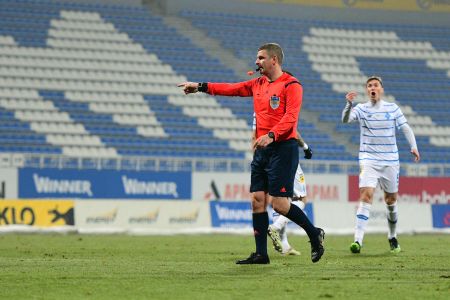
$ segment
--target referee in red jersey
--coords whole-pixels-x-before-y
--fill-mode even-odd
[[[238,264],[269,264],[270,262],[267,251],[267,235],[269,220],[267,210],[266,193],[271,197],[273,209],[293,221],[305,230],[311,242],[311,260],[315,262],[319,261],[324,252],[323,242],[325,234],[323,230],[314,226],[300,208],[291,204],[288,197],[293,197],[293,184],[299,158],[299,152],[296,139],[298,119],[302,101],[303,88],[299,81],[293,76],[282,70],[283,54],[282,48],[277,43],[268,43],[259,47],[255,63],[257,66],[261,76],[247,81],[236,83],[216,83],[206,82],[202,83],[186,82],[179,84],[186,94],[202,92],[214,95],[253,97],[254,109],[256,116],[256,139],[253,145],[255,150],[251,166],[251,183],[250,190],[253,194],[252,201],[253,223],[256,251],[247,258],[236,262]]]

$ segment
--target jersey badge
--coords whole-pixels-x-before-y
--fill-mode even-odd
[[[388,113],[386,113],[385,116],[386,120],[389,120],[391,117],[392,116]]]
[[[272,97],[271,95],[270,102],[270,107],[273,109],[277,109],[279,107],[280,103],[280,97],[279,97],[275,95],[273,95]]]

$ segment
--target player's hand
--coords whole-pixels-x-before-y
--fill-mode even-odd
[[[308,147],[305,151],[305,149],[303,150],[305,155],[304,156],[305,159],[311,159],[313,155],[313,153],[312,149],[308,146]]]
[[[412,148],[411,153],[414,157],[414,161],[417,162],[421,161],[420,160],[420,154],[417,149],[413,149]]]
[[[347,93],[346,96],[346,100],[350,102],[352,102],[357,96],[357,92],[353,91],[351,91]]]
[[[273,140],[273,139],[268,136],[268,134],[266,134],[261,136],[257,139],[255,141],[253,144],[253,149],[255,150],[258,148],[262,148],[267,146],[274,141]]]
[[[191,82],[184,82],[177,85],[178,87],[182,87],[185,94],[195,93],[199,91],[198,90],[199,83]]]

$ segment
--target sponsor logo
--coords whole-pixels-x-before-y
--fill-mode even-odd
[[[199,215],[199,210],[198,208],[192,212],[180,215],[181,216],[175,217],[170,217],[169,222],[170,223],[182,223],[191,224],[196,223]]]
[[[252,219],[252,213],[251,209],[246,208],[246,209],[239,208],[235,209],[221,206],[219,205],[215,205],[215,210],[220,220],[231,221],[251,221]]]
[[[443,204],[450,203],[450,194],[448,194],[444,191],[439,192],[441,193],[433,194],[426,191],[422,191],[421,193],[416,194],[398,193],[398,201],[406,203],[416,203]],[[384,202],[384,194],[379,190],[374,196],[374,201],[375,199],[380,202]]]
[[[210,185],[211,190],[205,193],[203,199],[208,201],[217,200],[242,200],[251,199],[251,195],[249,191],[250,189],[249,184],[241,183],[226,183],[222,193],[220,193],[219,188],[213,179]]]
[[[158,218],[159,214],[159,208],[156,210],[140,216],[133,216],[128,219],[128,223],[131,224],[151,224],[156,222]]]
[[[359,1],[359,3],[363,2],[370,3],[370,2],[377,3],[382,3],[385,1],[383,0],[344,0],[342,1],[345,6],[352,7],[356,5]]]
[[[429,10],[432,6],[437,5],[441,5],[445,6],[446,5],[450,5],[450,0],[417,0],[416,2],[418,7],[422,9],[423,10]]]
[[[307,192],[308,198],[328,201],[333,200],[339,200],[339,189],[338,185],[312,184],[313,185],[307,184]]]
[[[86,223],[91,224],[109,224],[114,223],[115,220],[117,215],[118,209],[119,208],[114,208],[113,210],[104,214],[99,215],[95,216],[88,216],[86,219]]]
[[[450,228],[450,204],[433,204],[432,207],[433,228]]]
[[[74,208],[73,201],[62,201],[54,200],[50,201],[36,200],[2,200],[0,203],[0,225],[31,225],[45,227],[68,225],[74,225]]]
[[[213,200],[220,200],[221,198],[221,196],[216,184],[214,180],[212,180],[210,184],[211,191],[206,192],[204,196],[204,200],[210,201]]]
[[[401,177],[398,196],[398,202],[409,203],[440,204],[450,204],[450,178],[446,177]],[[349,176],[348,186],[349,192],[349,201],[359,201],[358,177],[354,176]],[[376,188],[373,198],[375,202],[384,202],[384,194],[380,188]]]
[[[252,227],[252,211],[250,202],[210,202],[211,217],[212,227]]]
[[[20,208],[18,207],[9,207],[7,206],[2,208],[0,211],[0,225],[20,224],[27,225],[34,225],[36,218],[34,210],[30,207],[25,206]]]
[[[137,179],[131,178],[126,177],[128,176],[122,176],[122,181],[124,188],[125,194],[130,195],[134,195],[138,194],[143,195],[154,195],[173,196],[174,198],[178,198],[177,185],[177,182],[158,181],[160,182],[152,181],[141,181]]]
[[[191,172],[137,172],[102,170],[43,169],[27,168],[21,168],[19,171],[19,182],[18,189],[20,198],[69,198],[124,199],[134,198],[139,199],[191,199]]]
[[[357,1],[358,0],[343,0],[343,2],[342,0],[343,4],[350,7],[355,5]]]
[[[6,185],[5,181],[2,181],[0,185],[0,198],[4,199],[6,194]]]
[[[49,177],[44,176],[40,176],[34,172],[33,179],[36,191],[39,193],[45,193],[68,194],[81,194],[87,195],[90,197],[94,196],[91,190],[91,182],[87,180],[79,180],[57,179],[52,179]]]
[[[58,209],[58,206],[56,206],[56,207],[50,210],[48,210],[49,215],[53,215],[53,217],[51,221],[53,223],[57,222],[59,220],[63,220],[66,225],[74,225],[74,208],[72,207],[68,209],[64,212],[60,212]]]

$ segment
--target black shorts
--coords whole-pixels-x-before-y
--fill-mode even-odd
[[[286,141],[270,143],[266,148],[260,148],[255,151],[251,165],[251,181],[250,192],[264,191],[269,193],[269,195],[279,197],[293,197],[293,188],[295,175],[299,160],[299,154],[298,145],[295,139],[291,139]]]

